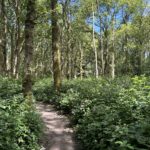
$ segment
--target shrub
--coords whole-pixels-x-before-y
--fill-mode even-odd
[[[27,105],[22,97],[23,96],[19,96],[15,97],[6,101],[1,99],[0,102],[0,149],[3,150],[9,150],[7,149],[14,150],[29,150],[34,149],[32,150],[37,150],[39,149],[38,140],[40,136],[40,134],[42,130],[42,124],[38,114],[33,110],[29,110],[29,109],[27,106]]]
[[[66,112],[69,113],[74,123],[78,138],[83,145],[84,149],[91,150],[114,150],[118,149],[125,150],[146,150],[150,149],[150,118],[149,120],[150,112],[150,78],[142,76],[132,78],[126,77],[118,78],[114,80],[108,79],[89,79],[68,81],[64,81],[60,95],[55,96],[55,93],[52,91],[45,93],[50,99],[55,101],[55,104]],[[53,88],[48,87],[49,90]]]
[[[126,149],[124,150],[131,149],[144,149],[148,150],[150,146],[149,138],[150,136],[149,128],[150,118],[149,120],[150,110],[150,87],[149,80],[144,77],[140,78],[136,77],[132,79],[132,85],[127,88],[120,87],[117,91],[116,93],[113,87],[110,92],[109,89],[106,93],[109,91],[112,95],[109,98],[110,103],[106,102],[108,95],[106,96],[105,94],[101,95],[99,99],[94,100],[94,105],[90,111],[86,112],[80,123],[77,126],[77,130],[78,136],[80,140],[83,144],[85,148],[89,150],[108,149]],[[99,100],[103,97],[103,103]],[[111,82],[111,86],[113,86]]]
[[[7,99],[14,95],[20,94],[22,91],[21,82],[19,80],[11,79],[6,77],[4,78],[0,77],[0,97],[4,99]]]
[[[39,101],[50,102],[51,100],[52,95],[51,93],[55,92],[54,91],[51,83],[52,82],[50,78],[46,78],[46,79],[39,80],[35,83],[33,91],[34,95],[35,96],[37,101]],[[55,95],[55,93],[53,94],[54,95]]]
[[[40,149],[38,142],[40,135],[42,132],[42,122],[40,118],[39,114],[37,114],[34,108],[29,107],[23,97],[23,95],[21,92],[21,85],[19,81],[11,79],[5,78],[0,78],[1,83],[0,86],[0,150],[36,150]]]

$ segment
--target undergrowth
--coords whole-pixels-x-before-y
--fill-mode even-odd
[[[40,150],[40,147],[38,143],[40,136],[42,132],[43,125],[40,119],[39,114],[37,114],[34,108],[35,107],[30,108],[23,97],[23,95],[21,92],[21,82],[13,79],[5,78],[0,77],[0,150]]]
[[[37,100],[42,100],[48,102],[53,102],[58,108],[63,110],[65,113],[69,113],[74,124],[78,138],[81,143],[86,150],[149,150],[150,148],[150,87],[150,78],[142,76],[131,78],[127,77],[117,78],[115,80],[107,79],[88,79],[80,80],[78,79],[70,81],[65,81],[62,87],[61,92],[58,96],[55,92],[50,79],[44,79],[40,81],[35,84],[34,92]]]

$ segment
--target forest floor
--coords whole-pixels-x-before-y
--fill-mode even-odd
[[[44,133],[40,142],[43,148],[40,150],[79,150],[79,147],[76,141],[75,142],[74,134],[73,130],[70,125],[69,119],[56,110],[53,106],[48,104],[38,103],[37,105],[37,109],[39,113],[40,113],[43,120],[45,126]]]

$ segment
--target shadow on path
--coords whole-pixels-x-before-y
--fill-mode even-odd
[[[59,114],[58,113],[53,107],[52,105],[42,104],[44,103],[38,103],[37,105],[37,109],[41,115],[42,118],[45,125],[44,135],[43,136],[41,140],[41,144],[43,148],[42,150],[79,150],[78,144],[75,141],[73,131],[70,127],[69,129],[69,123],[70,123],[67,117]]]

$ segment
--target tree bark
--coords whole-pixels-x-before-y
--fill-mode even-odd
[[[28,0],[27,3],[27,13],[25,23],[25,51],[24,66],[24,70],[23,87],[23,92],[25,97],[30,97],[32,94],[32,75],[31,71],[32,72],[31,68],[33,53],[33,41],[35,22],[35,13],[36,15],[35,8],[35,0]]]
[[[56,0],[52,0],[51,2],[52,18],[52,43],[53,59],[53,70],[54,86],[56,91],[59,92],[61,87],[61,68],[60,57],[61,57],[59,46],[59,29],[58,20],[57,7],[58,1]]]
[[[5,74],[7,70],[7,51],[6,44],[7,28],[7,19],[5,9],[5,2],[4,0],[0,0],[0,60],[1,58],[0,63],[0,72],[1,74]]]
[[[13,77],[14,67],[14,38],[15,40],[14,35],[14,27],[12,27],[11,31],[10,35],[11,33],[10,37],[11,35],[11,50],[10,63],[10,71],[11,77]]]
[[[20,0],[16,0],[15,3],[15,8],[16,22],[16,36],[15,34],[16,38],[15,48],[14,55],[14,68],[13,72],[14,70],[13,74],[15,78],[18,78],[19,76],[19,68],[20,56],[19,49],[20,51],[21,40],[20,33],[21,35],[20,20],[20,13],[19,15],[20,11]]]
[[[100,4],[98,0],[96,0],[98,15],[100,23],[99,29],[100,27],[99,31],[100,29],[100,37],[99,35],[100,39],[100,53],[101,67],[101,75],[104,76],[104,64],[105,66],[104,59],[104,43],[103,38],[102,23],[102,16],[101,11],[99,5],[100,7]]]
[[[82,81],[83,77],[83,51],[82,47],[81,42],[79,42],[80,56],[80,78]]]
[[[111,78],[114,79],[115,77],[115,18],[113,14],[112,23],[112,43],[111,56],[111,63],[110,70],[111,68],[110,74],[111,72]]]
[[[93,48],[95,55],[95,76],[97,79],[99,74],[98,69],[98,58],[96,46],[95,40],[95,36],[94,25],[94,20],[95,16],[93,4],[92,4],[93,18]]]

